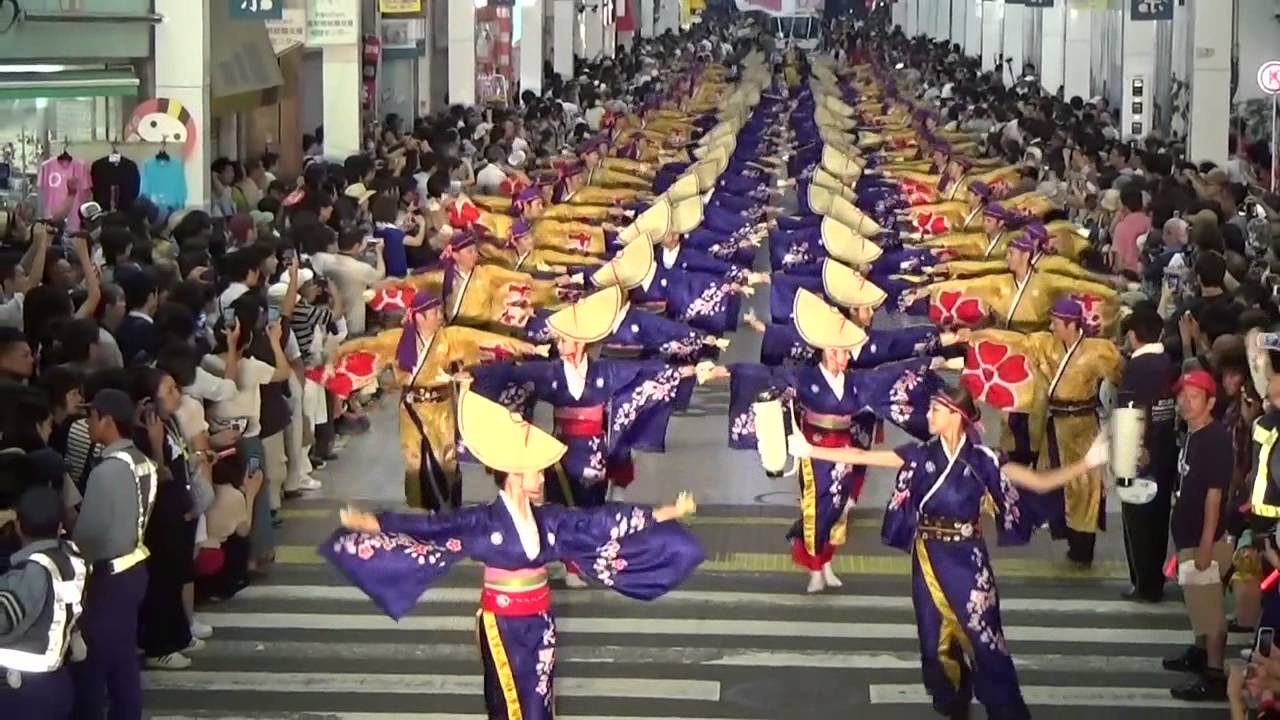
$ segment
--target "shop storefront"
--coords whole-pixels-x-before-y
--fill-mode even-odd
[[[25,205],[24,211],[36,217],[48,214],[40,199],[56,197],[53,186],[87,172],[97,160],[112,154],[112,146],[127,146],[128,121],[142,93],[150,51],[151,28],[158,20],[148,0],[100,0],[90,8],[73,17],[63,11],[64,0],[25,0],[23,19],[0,35],[0,210]]]

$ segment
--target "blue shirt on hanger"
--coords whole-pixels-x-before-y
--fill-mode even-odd
[[[187,198],[187,188],[183,163],[172,158],[166,159],[155,156],[145,163],[142,178],[140,194],[148,198],[159,207],[174,210],[186,207]]]

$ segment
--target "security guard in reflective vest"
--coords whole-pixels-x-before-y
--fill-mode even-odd
[[[90,438],[102,447],[101,459],[87,477],[83,501],[73,536],[84,557],[92,563],[81,627],[89,651],[86,660],[72,666],[75,689],[75,717],[96,720],[140,720],[142,713],[141,673],[137,652],[139,608],[147,587],[146,549],[142,541],[156,493],[157,468],[130,440],[136,420],[134,402],[121,390],[101,389],[92,399],[88,419]]]
[[[77,631],[88,568],[74,544],[60,539],[62,503],[58,493],[50,487],[36,487],[24,492],[17,502],[17,528],[23,547],[11,557],[11,569],[0,578],[0,674],[0,714],[7,720],[67,720],[72,710],[72,683],[63,661],[83,658],[84,648]]]

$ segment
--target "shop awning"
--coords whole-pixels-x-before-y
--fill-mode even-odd
[[[265,25],[263,21],[232,19],[229,13],[230,3],[216,3],[210,10],[211,38],[211,82],[212,110],[215,115],[234,113],[276,104],[279,100],[280,87],[283,83],[276,55],[272,47]]]
[[[0,73],[0,99],[66,98],[79,97],[133,96],[138,94],[139,80],[133,72],[128,70],[77,70],[73,71]]]

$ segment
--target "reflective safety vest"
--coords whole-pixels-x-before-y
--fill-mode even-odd
[[[59,547],[33,553],[22,562],[38,563],[50,576],[50,589],[39,617],[15,646],[0,648],[0,666],[11,671],[38,673],[54,671],[61,667],[76,631],[76,625],[81,612],[88,566],[73,543],[63,542]]]
[[[1251,490],[1250,503],[1250,513],[1256,516],[1275,519],[1280,518],[1280,488],[1274,480],[1280,477],[1280,457],[1273,452],[1280,437],[1280,424],[1274,419],[1265,416],[1255,421],[1252,431],[1252,435],[1255,451],[1256,470]]]
[[[144,457],[139,463],[128,450],[120,450],[103,456],[103,460],[116,459],[125,463],[129,468],[134,478],[138,505],[135,548],[128,553],[108,561],[111,575],[119,574],[144,561],[150,554],[144,543],[144,535],[147,522],[155,500],[158,476],[157,469],[154,463]],[[144,479],[146,487],[144,496]]]

